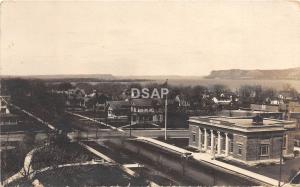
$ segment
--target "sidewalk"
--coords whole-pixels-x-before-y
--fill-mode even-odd
[[[211,155],[207,153],[193,153],[192,155],[194,159],[212,164],[224,169],[244,176],[252,179],[257,180],[263,183],[266,183],[272,186],[276,186],[278,185],[278,181],[274,179],[267,177],[263,175],[258,174],[254,172],[229,164],[213,159]]]
[[[121,129],[105,123],[94,119],[90,118],[86,116],[85,116],[75,113],[67,111],[65,112],[71,115],[79,117],[85,119],[92,121],[99,124],[103,125],[112,129],[115,130],[122,132],[126,133],[125,132],[125,131]]]

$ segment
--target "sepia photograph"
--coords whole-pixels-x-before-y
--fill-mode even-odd
[[[142,187],[175,186],[235,186],[300,187],[300,0],[67,0],[0,0],[0,167],[1,187],[85,187],[108,186]]]

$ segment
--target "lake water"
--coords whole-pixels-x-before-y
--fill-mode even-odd
[[[240,88],[240,86],[245,85],[260,85],[265,88],[273,88],[279,90],[281,90],[285,87],[283,86],[289,84],[299,92],[300,92],[300,80],[259,80],[251,79],[247,80],[247,79],[242,80],[222,79],[208,79],[200,78],[198,79],[169,79],[168,82],[169,85],[180,86],[193,86],[200,85],[208,87],[212,86],[216,84],[220,84],[224,85],[228,87],[232,90],[235,91],[235,90]],[[120,83],[124,84],[139,83],[143,85],[143,84],[152,83],[157,83],[162,84],[166,81],[161,79],[159,80],[140,81],[134,82],[126,82],[122,81],[118,82],[114,82],[114,83]],[[99,81],[93,82],[85,82],[90,84],[95,85],[99,83],[113,83],[113,82],[105,81]],[[72,83],[75,84],[75,82]]]
[[[172,80],[172,79],[168,81],[169,84],[174,85],[183,85],[188,86],[186,85],[193,86],[200,85],[209,87],[214,85],[217,84],[221,84],[226,86],[233,90],[233,91],[239,88],[243,85],[260,85],[265,88],[274,88],[278,90],[282,90],[284,87],[284,85],[288,84],[295,88],[299,93],[300,91],[300,80],[240,80],[220,79],[184,79]],[[165,81],[159,81],[162,83]]]

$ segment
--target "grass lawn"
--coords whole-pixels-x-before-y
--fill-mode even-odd
[[[141,178],[133,178],[124,173],[115,166],[91,165],[93,166],[77,166],[61,168],[44,172],[36,175],[32,180],[37,179],[45,186],[53,187],[66,186],[124,186],[128,186],[129,183],[132,186],[147,186],[147,182]],[[23,187],[31,186],[32,181],[20,181],[17,183],[13,183],[9,186],[14,186],[18,185]]]

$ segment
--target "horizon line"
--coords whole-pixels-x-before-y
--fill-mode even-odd
[[[202,75],[190,75],[170,74],[156,74],[146,75],[148,74],[142,75],[134,75],[130,74],[124,75],[118,75],[110,73],[68,73],[64,74],[60,73],[55,73],[51,74],[6,74],[0,75],[0,77],[10,76],[11,77],[27,77],[46,76],[79,76],[98,75],[102,75],[120,77],[144,77],[148,76],[155,77],[165,77],[169,76],[174,77],[204,77],[209,75],[210,74]],[[300,66],[299,66],[294,67],[273,69],[261,69],[257,68],[253,69],[242,69],[238,68],[224,69],[219,69],[211,70],[210,73],[214,71],[228,71],[232,70],[251,71],[257,70],[262,71],[272,71],[281,70],[300,69]]]

